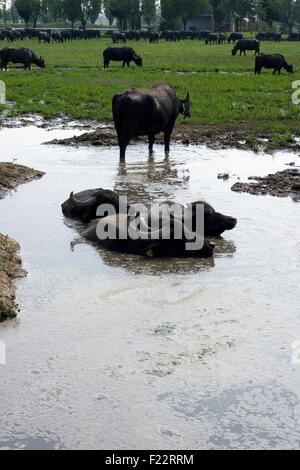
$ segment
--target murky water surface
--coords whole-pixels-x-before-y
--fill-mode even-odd
[[[40,146],[42,142],[74,135],[75,130],[47,130],[29,127],[1,130],[0,160],[24,164],[46,172],[44,179],[23,186],[0,203],[0,231],[17,239],[22,246],[21,254],[29,277],[18,282],[17,300],[21,309],[18,319],[0,325],[0,340],[7,344],[7,365],[0,367],[0,448],[136,449],[267,448],[297,448],[300,444],[300,365],[292,362],[292,343],[300,340],[299,286],[300,282],[300,205],[290,198],[259,197],[231,192],[230,188],[240,176],[242,182],[250,175],[264,175],[286,168],[285,163],[300,162],[298,155],[279,153],[274,156],[231,150],[209,150],[205,146],[195,147],[173,146],[170,158],[165,160],[162,147],[157,146],[154,158],[148,159],[146,144],[129,148],[126,165],[119,165],[117,148],[69,148],[54,146]],[[220,211],[238,218],[238,226],[218,242],[215,260],[152,260],[102,251],[83,243],[71,250],[70,243],[78,237],[76,229],[65,221],[59,207],[71,192],[101,186],[129,195],[131,200],[149,202],[170,199],[182,203],[204,198]],[[223,172],[231,174],[228,181],[218,180],[217,175]]]

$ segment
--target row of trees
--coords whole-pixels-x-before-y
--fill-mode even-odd
[[[116,18],[121,29],[125,29],[128,27],[135,29],[141,27],[141,16],[149,27],[154,24],[157,18],[157,7],[156,0],[53,0],[13,0],[9,2],[6,0],[0,0],[0,16],[5,21],[17,22],[20,17],[25,23],[27,27],[30,21],[35,27],[38,21],[45,23],[54,23],[63,20],[68,20],[74,26],[75,22],[79,21],[84,29],[88,21],[95,23],[102,9],[103,9],[111,25]],[[7,7],[10,2],[10,8]]]
[[[268,24],[270,31],[274,22],[279,21],[288,25],[290,31],[300,20],[300,0],[209,0],[214,9],[214,15],[216,24],[220,26],[224,22],[225,22],[229,15],[231,13],[238,29],[240,29],[242,21],[247,17],[258,18]]]
[[[0,0],[0,14],[5,22],[10,15],[10,21],[16,21],[18,17],[22,18],[27,26],[30,21],[36,26],[38,20],[47,23],[52,23],[67,19],[73,26],[78,20],[84,28],[88,21],[94,23],[98,17],[99,13],[103,9],[111,25],[116,17],[120,29],[124,30],[128,28],[137,29],[141,27],[141,17],[149,27],[155,25],[160,9],[164,28],[174,28],[181,22],[185,28],[187,23],[191,18],[195,18],[200,14],[213,11],[215,21],[217,29],[226,28],[230,14],[239,30],[245,18],[253,19],[258,17],[266,23],[271,29],[274,22],[279,21],[287,24],[290,31],[300,20],[300,0],[24,0]]]

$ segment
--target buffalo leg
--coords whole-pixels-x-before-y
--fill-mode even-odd
[[[155,136],[153,135],[149,135],[148,140],[149,138],[149,154],[151,155],[153,152],[153,146],[155,142]]]
[[[119,140],[120,154],[120,159],[121,161],[125,161],[125,159],[126,149],[129,143],[130,140],[131,139],[123,134]]]
[[[122,67],[124,67],[126,63],[126,61],[124,61],[122,65]]]

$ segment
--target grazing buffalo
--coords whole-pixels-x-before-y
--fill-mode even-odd
[[[126,37],[125,33],[122,33],[114,32],[111,37],[112,37],[113,44],[114,43],[119,43],[119,41],[124,42],[122,43],[126,43]]]
[[[121,233],[121,227],[126,230],[132,220],[127,214],[117,214],[92,221],[88,228],[82,233],[82,237],[104,248],[121,253],[160,258],[189,257],[207,258],[212,256],[214,251],[215,245],[209,241],[205,240],[202,248],[196,249],[188,249],[186,244],[191,243],[196,240],[196,236],[183,227],[182,221],[175,219],[171,220],[171,224],[156,231],[150,234],[147,227],[141,223],[140,238],[134,239],[129,236],[125,237]],[[103,239],[99,236],[99,232],[107,232],[108,226],[114,232],[114,236]],[[176,234],[182,233],[182,238],[177,239]],[[171,231],[168,233],[169,227]]]
[[[159,41],[159,33],[154,31],[153,30],[150,34],[149,38],[149,42],[152,43],[158,43]]]
[[[255,62],[255,74],[260,74],[262,68],[273,69],[273,74],[274,76],[277,70],[279,75],[281,72],[281,68],[284,68],[287,72],[291,73],[295,72],[293,70],[293,66],[288,64],[287,63],[283,55],[279,54],[260,54],[256,57]]]
[[[232,40],[233,44],[234,43],[238,40],[244,39],[243,38],[243,34],[241,33],[231,33],[228,39],[228,44],[230,44]]]
[[[58,43],[63,43],[64,41],[64,39],[61,33],[59,32],[53,32],[52,35],[52,41]]]
[[[260,43],[258,40],[254,39],[242,39],[238,41],[238,42],[232,50],[232,54],[234,57],[239,50],[241,55],[243,51],[245,56],[246,54],[246,50],[253,50],[255,51],[255,55],[260,53]]]
[[[226,40],[226,34],[224,33],[219,33],[218,42],[218,44],[224,44]]]
[[[136,53],[132,48],[128,47],[109,47],[104,50],[103,54],[104,64],[104,68],[108,69],[110,61],[123,61],[122,68],[126,63],[128,67],[133,60],[137,66],[143,66],[142,58],[136,54]]]
[[[117,213],[120,212],[119,201],[119,197],[114,191],[98,188],[80,192],[76,194],[71,193],[70,197],[62,205],[62,212],[66,217],[78,220],[84,223],[88,223],[97,217],[97,210],[100,205],[109,204],[113,206]]]
[[[1,64],[0,67],[2,71],[3,67],[6,71],[8,62],[16,63],[20,63],[24,64],[24,69],[31,70],[31,64],[33,63],[41,68],[45,68],[45,63],[43,57],[38,58],[33,51],[27,48],[10,48],[6,47],[0,51]]]
[[[164,211],[160,211],[159,208],[155,210],[156,208],[149,209],[147,221],[147,224],[154,229],[161,228],[162,217],[170,217],[179,218],[183,223],[183,211],[186,209],[189,215],[186,220],[192,228],[193,231],[196,231],[197,206],[204,206],[204,235],[207,236],[218,237],[225,231],[234,229],[237,223],[237,219],[233,217],[224,215],[222,213],[216,212],[214,208],[205,201],[197,201],[190,204],[187,207],[176,205],[176,207],[179,211],[178,215],[171,212],[174,206],[174,203],[168,201],[163,204]],[[190,225],[189,221],[190,217],[192,219]]]
[[[49,45],[50,41],[50,35],[46,32],[38,31],[37,33],[37,37],[40,43],[42,40],[44,43],[48,43]]]
[[[149,139],[149,152],[152,153],[155,140],[155,135],[161,132],[165,133],[165,152],[169,151],[170,138],[178,115],[181,113],[186,117],[190,117],[190,101],[188,93],[185,100],[180,100],[171,86],[167,84],[158,84],[149,89],[142,89],[132,88],[114,96],[112,103],[113,116],[120,149],[120,159],[125,161],[125,155],[126,149],[130,141],[134,137],[148,135]]]
[[[206,37],[205,42],[206,46],[208,43],[211,44],[216,44],[218,42],[218,38],[216,34],[212,33],[211,33]]]

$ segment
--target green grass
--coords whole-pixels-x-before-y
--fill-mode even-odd
[[[59,116],[68,116],[72,118],[95,118],[106,121],[111,120],[111,101],[114,94],[132,86],[141,87],[149,87],[158,82],[167,82],[174,86],[179,96],[183,98],[188,89],[190,93],[192,118],[189,122],[195,124],[248,122],[271,126],[278,131],[278,124],[284,133],[289,126],[299,120],[299,109],[291,102],[292,82],[300,79],[300,43],[284,42],[280,43],[266,42],[261,43],[261,50],[266,53],[275,52],[282,53],[289,63],[293,63],[296,73],[289,76],[283,69],[282,76],[273,76],[271,71],[264,70],[260,76],[254,76],[254,52],[248,52],[246,57],[231,56],[232,45],[206,45],[202,42],[189,40],[176,43],[169,43],[162,41],[156,46],[143,41],[127,43],[143,57],[144,67],[140,68],[132,64],[130,68],[121,69],[121,63],[112,63],[108,71],[103,69],[102,51],[112,43],[110,39],[78,41],[68,44],[40,44],[36,41],[24,41],[23,45],[30,48],[45,58],[47,67],[43,70],[37,69],[27,72],[10,65],[8,72],[0,72],[0,79],[5,81],[7,89],[7,100],[14,104],[6,110],[9,116],[31,113],[36,113],[48,118]],[[3,47],[9,44],[2,42]]]

